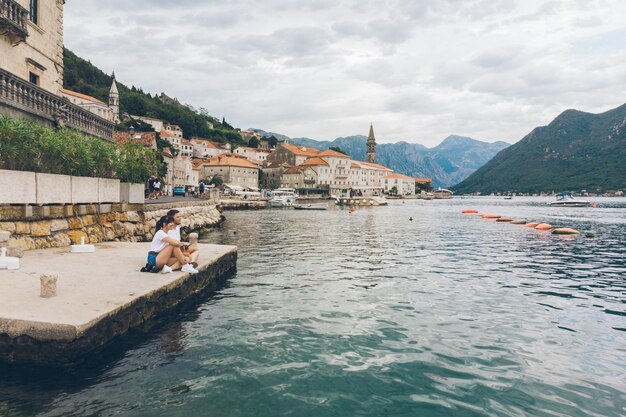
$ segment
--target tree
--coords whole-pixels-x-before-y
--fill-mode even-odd
[[[398,194],[398,190],[396,186],[393,186],[390,190],[389,194],[392,195],[396,195]]]
[[[248,142],[248,146],[252,148],[258,148],[258,147],[260,143],[259,139],[254,136],[250,138]]]
[[[211,179],[209,182],[209,185],[212,184],[216,186],[222,185],[223,183],[223,179],[219,174],[215,174]]]

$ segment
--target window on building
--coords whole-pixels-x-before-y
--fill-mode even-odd
[[[32,72],[29,72],[29,81],[32,83],[36,85],[39,85],[40,79],[40,77]]]
[[[30,0],[30,19],[34,24],[38,24],[38,0]]]

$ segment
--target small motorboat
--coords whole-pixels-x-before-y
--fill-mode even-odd
[[[578,200],[574,198],[571,194],[567,193],[561,193],[556,195],[556,201],[548,203],[548,206],[553,207],[591,207],[592,205],[591,201],[582,200]]]
[[[297,203],[292,205],[293,208],[297,210],[328,210],[329,206],[329,204],[324,202],[325,203]]]

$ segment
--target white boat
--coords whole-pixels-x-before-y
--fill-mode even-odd
[[[561,193],[556,195],[556,201],[548,203],[548,206],[553,207],[591,207],[592,205],[591,201],[582,200],[578,200],[574,198],[571,194],[567,193]]]
[[[452,198],[453,192],[447,189],[439,188],[433,193],[434,200],[435,199],[450,199]]]
[[[272,191],[272,197],[269,201],[270,207],[289,207],[293,206],[298,196],[295,189],[287,188],[280,188]]]
[[[324,202],[322,203],[299,203],[293,204],[293,208],[299,210],[328,210],[329,206],[329,204]]]

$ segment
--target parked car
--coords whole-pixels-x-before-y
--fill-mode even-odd
[[[173,190],[172,195],[174,196],[178,195],[183,196],[185,196],[185,187],[181,186],[177,186],[173,188]]]

